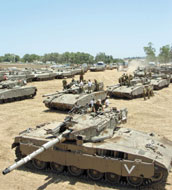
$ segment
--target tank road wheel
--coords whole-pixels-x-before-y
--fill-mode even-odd
[[[103,173],[99,172],[100,171],[90,169],[90,170],[87,171],[88,176],[92,179],[96,181],[100,180],[103,176]]]
[[[71,175],[77,177],[78,177],[83,174],[84,170],[74,166],[68,166],[68,170]]]
[[[58,174],[63,172],[64,168],[64,166],[57,163],[52,162],[51,164],[50,162],[50,166],[52,170]]]
[[[119,175],[112,173],[106,173],[105,175],[106,181],[110,183],[115,184],[119,183],[120,177]]]
[[[32,161],[33,166],[37,169],[42,170],[46,168],[47,167],[47,163],[45,162],[34,159]]]
[[[164,181],[166,181],[167,175],[168,175],[166,171],[162,169],[158,168],[160,169],[156,168],[155,169],[155,173],[153,177],[151,178],[153,182],[160,182],[160,183]]]
[[[143,182],[143,178],[131,176],[127,177],[127,180],[130,185],[137,187],[141,186],[141,185]]]

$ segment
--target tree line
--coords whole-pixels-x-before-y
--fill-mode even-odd
[[[144,51],[146,55],[146,61],[149,62],[156,62],[165,63],[172,62],[172,46],[168,45],[166,45],[161,47],[158,55],[156,57],[156,49],[154,48],[152,43],[150,41],[147,46],[144,47]]]
[[[105,53],[98,53],[95,57],[88,53],[79,52],[73,53],[75,52],[66,52],[61,54],[59,53],[51,53],[45,54],[42,56],[34,54],[26,54],[22,57],[21,57],[18,55],[8,53],[3,56],[0,56],[0,62],[26,62],[32,63],[30,62],[39,62],[39,61],[44,63],[49,62],[53,62],[61,64],[67,63],[74,64],[82,64],[84,63],[91,64],[95,63],[99,61],[102,61],[106,63],[123,63],[124,61],[124,60],[116,58],[112,58],[114,57],[110,55],[106,55]]]

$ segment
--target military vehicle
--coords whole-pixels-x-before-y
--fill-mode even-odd
[[[78,93],[80,94],[67,93],[63,91],[62,93],[58,92],[55,94],[48,96],[43,102],[47,108],[48,107],[50,109],[55,109],[63,111],[68,111],[72,109],[73,107],[78,106],[82,106],[89,105],[90,101],[94,99],[95,101],[99,99],[103,100],[101,101],[105,100],[106,96],[107,95],[105,91],[100,91],[89,93]],[[69,92],[68,90],[67,92]]]
[[[28,86],[15,86],[7,88],[4,88],[4,86],[1,86],[0,91],[0,102],[1,104],[4,103],[16,101],[25,99],[29,98],[33,98],[36,95],[37,89],[36,87]]]
[[[95,83],[92,84],[90,94],[88,91],[88,85],[85,83],[83,87],[83,91],[81,91],[81,89],[78,84],[75,83],[75,84],[71,86],[68,84],[70,86],[69,88],[64,90],[65,91],[58,92],[51,94],[44,95],[42,96],[47,98],[43,101],[43,102],[47,108],[48,107],[50,109],[56,109],[62,111],[68,111],[72,109],[73,107],[78,106],[84,106],[90,103],[90,101],[94,99],[95,101],[99,99],[100,99],[103,101],[106,97],[106,92],[102,90],[104,86],[102,82],[101,82],[97,84],[99,85],[95,85]]]
[[[43,72],[39,72],[35,73],[35,75],[33,81],[42,81],[51,80],[55,79],[56,75],[56,73],[50,72],[45,73]]]
[[[17,86],[23,86],[27,84],[28,83],[24,80],[6,80],[1,82],[0,83],[0,89],[11,88]]]
[[[95,64],[93,65],[95,66],[90,67],[90,71],[94,72],[99,71],[104,71],[106,68],[106,64],[105,66],[104,62],[99,62]]]
[[[149,71],[148,67],[144,66],[139,66],[134,72],[134,76],[137,77],[145,77],[146,75]]]
[[[170,83],[171,77],[170,79],[170,75],[169,77],[164,77],[152,76],[152,80],[151,78],[150,83],[152,85],[154,90],[159,90],[165,87],[168,87]]]
[[[19,167],[26,163],[30,166],[40,170],[49,169],[58,174],[64,171],[75,177],[86,175],[91,179],[97,181],[105,179],[109,184],[122,184],[126,186],[131,186],[138,187],[147,186],[149,187],[154,184],[164,183],[172,166],[172,141],[158,135],[151,133],[150,134],[126,128],[121,128],[117,125],[127,120],[127,112],[125,109],[121,110],[113,109],[111,110],[106,110],[103,112],[94,113],[74,114],[68,117],[62,122],[53,122],[40,125],[35,128],[30,128],[20,133],[15,139],[12,148],[16,148],[16,156],[18,160],[16,163],[10,166],[3,171],[4,175]]]
[[[144,84],[140,83],[137,83],[133,85],[128,86],[126,85],[119,86],[121,85],[119,84],[111,86],[108,86],[107,88],[107,92],[110,97],[121,98],[131,99],[136,98],[143,97],[143,91],[145,86]],[[146,85],[151,87],[152,88],[153,88],[152,85],[148,84],[146,84]]]
[[[75,75],[73,71],[71,70],[63,70],[55,72],[56,74],[56,78],[59,79],[67,78],[71,78]]]

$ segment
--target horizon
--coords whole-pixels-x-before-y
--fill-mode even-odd
[[[21,57],[26,54],[36,54],[41,56],[45,54],[57,52],[61,54],[65,52],[81,52],[88,53],[94,56],[102,51],[107,55],[111,55],[115,58],[140,57],[146,57],[143,48],[151,41],[156,51],[156,56],[159,52],[160,47],[167,45],[172,45],[171,37],[172,29],[171,18],[172,20],[172,14],[171,10],[172,6],[172,1],[168,0],[146,0],[142,1],[132,0],[128,1],[110,0],[88,0],[84,2],[79,0],[63,1],[58,1],[52,0],[49,3],[47,0],[27,1],[17,0],[13,2],[8,0],[1,2],[0,12],[1,22],[1,32],[0,39],[1,43],[0,48],[0,56],[9,53],[18,55]]]

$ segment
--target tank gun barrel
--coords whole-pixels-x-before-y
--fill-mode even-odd
[[[45,97],[57,95],[59,92],[57,91],[56,93],[46,94],[42,95],[42,97]]]
[[[65,141],[66,137],[65,139],[65,134],[66,136],[69,132],[70,134],[70,130],[67,130],[54,139],[42,145],[41,148],[40,148],[23,158],[17,162],[10,166],[4,170],[2,171],[3,175],[5,175],[9,173],[13,170],[19,167],[33,159],[35,157],[51,147],[57,143]]]

